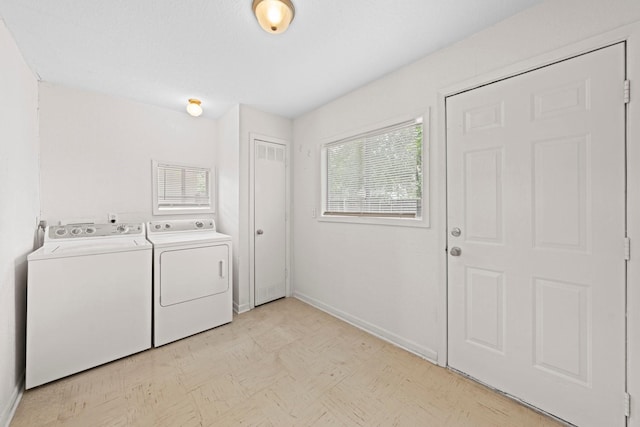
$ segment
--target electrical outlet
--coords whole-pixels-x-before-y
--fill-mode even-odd
[[[114,224],[118,222],[118,215],[115,213],[109,213],[108,216],[108,222]]]

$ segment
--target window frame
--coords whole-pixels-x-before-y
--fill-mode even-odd
[[[151,176],[152,180],[152,207],[153,215],[171,215],[194,214],[208,214],[215,213],[216,202],[215,179],[216,170],[212,167],[199,164],[189,164],[152,160]],[[204,169],[209,171],[209,205],[201,207],[160,207],[158,197],[158,165],[167,165],[173,167],[187,169],[195,168],[200,169]]]
[[[429,118],[429,108],[428,110],[415,114],[411,114],[398,117],[324,139],[320,145],[320,199],[318,204],[319,208],[317,220],[323,222],[349,223],[379,225],[414,227],[428,228],[430,226],[429,181],[430,169],[429,144],[430,125]],[[421,217],[417,218],[405,217],[398,217],[374,216],[370,214],[347,214],[341,215],[336,213],[326,214],[327,208],[328,176],[327,169],[328,165],[327,156],[328,147],[342,140],[350,139],[384,130],[411,121],[419,121],[422,120],[422,182]]]

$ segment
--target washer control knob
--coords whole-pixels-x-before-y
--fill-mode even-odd
[[[201,221],[196,221],[195,224],[196,228],[202,228],[204,225],[205,224]]]
[[[169,229],[173,226],[169,223],[165,223],[164,226],[165,229]]]
[[[160,230],[162,228],[161,224],[155,224],[154,228],[157,230]]]
[[[87,227],[85,231],[86,234],[94,234],[96,232],[96,228],[94,227]]]
[[[62,237],[63,236],[67,234],[67,230],[64,228],[60,228],[55,231],[56,236]]]
[[[79,227],[75,227],[71,229],[71,234],[74,235],[80,235],[82,233],[82,229]]]
[[[128,228],[126,225],[122,224],[121,224],[117,226],[116,229],[117,232],[123,234],[128,232]]]

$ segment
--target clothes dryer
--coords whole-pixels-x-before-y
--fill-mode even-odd
[[[147,238],[153,245],[153,262],[154,322],[153,345],[157,347],[224,324],[232,321],[232,252],[231,237],[217,232],[213,219],[192,219],[186,220],[152,221],[147,224]]]

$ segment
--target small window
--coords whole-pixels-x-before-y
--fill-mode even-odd
[[[323,147],[323,170],[322,220],[344,220],[350,218],[357,220],[348,222],[364,222],[409,225],[419,222],[424,226],[423,132],[423,119],[421,117],[327,143]]]
[[[153,215],[192,213],[214,213],[212,190],[212,172],[211,168],[181,165],[153,161]]]

